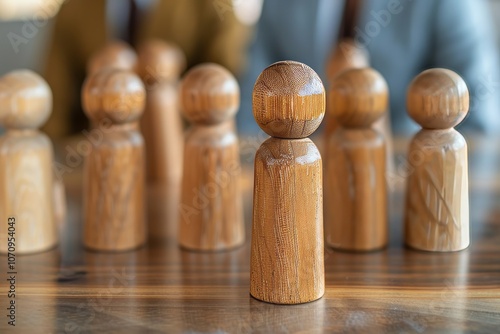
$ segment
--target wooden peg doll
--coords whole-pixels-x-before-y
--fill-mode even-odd
[[[84,83],[82,101],[84,111],[102,133],[102,141],[93,144],[92,150],[86,159],[84,169],[83,209],[84,213],[84,243],[87,248],[102,251],[123,251],[136,248],[144,244],[146,239],[145,203],[144,146],[142,135],[132,124],[138,120],[143,112],[145,101],[145,91],[142,81],[132,72],[114,69],[105,69],[90,76]]]
[[[283,61],[271,65],[262,72],[256,81],[253,92],[253,113],[258,124],[271,137],[263,143],[256,153],[255,162],[254,192],[250,279],[250,294],[261,301],[279,304],[297,304],[313,301],[322,297],[324,293],[324,267],[322,162],[320,154],[314,143],[308,138],[319,126],[324,116],[325,108],[325,93],[323,85],[317,74],[309,66],[293,61]]]
[[[458,251],[467,248],[469,244],[469,217],[467,143],[462,135],[453,128],[466,117],[469,107],[469,94],[466,84],[458,74],[446,69],[432,69],[423,72],[414,79],[408,90],[407,108],[410,116],[424,128],[413,139],[410,146],[408,157],[410,172],[407,183],[405,218],[405,241],[408,246],[416,249],[428,251]]]

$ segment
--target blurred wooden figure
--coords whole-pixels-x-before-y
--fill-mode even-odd
[[[186,65],[186,60],[181,50],[176,46],[160,40],[150,40],[140,45],[138,50],[139,60],[138,72],[146,86],[146,108],[141,121],[141,130],[145,139],[146,155],[146,169],[148,188],[153,194],[160,190],[165,200],[163,204],[163,219],[159,221],[150,221],[148,228],[150,240],[165,240],[168,236],[175,235],[179,214],[180,192],[182,180],[182,168],[184,139],[183,126],[178,103],[178,84],[179,78]]]
[[[423,72],[413,80],[408,91],[407,108],[410,116],[424,128],[412,139],[408,157],[411,173],[408,178],[407,185],[405,219],[405,240],[407,245],[416,249],[430,251],[458,251],[467,248],[469,244],[469,211],[467,145],[463,136],[453,128],[466,117],[469,107],[469,94],[466,84],[458,74],[446,69],[432,69]]]
[[[326,67],[328,83],[330,85],[335,80],[336,76],[346,70],[356,68],[364,68],[369,66],[369,55],[366,49],[361,45],[357,44],[354,40],[348,39],[343,39],[336,45],[327,61]],[[339,124],[333,114],[331,99],[329,96],[327,103],[325,118],[324,122],[325,126],[324,132],[325,144],[333,133],[339,126]]]
[[[123,70],[136,71],[138,66],[138,57],[135,51],[130,45],[122,41],[116,40],[110,42],[91,56],[87,64],[87,75],[93,74],[107,68],[119,69]]]
[[[84,213],[84,245],[90,249],[106,251],[122,251],[136,248],[144,244],[146,237],[145,204],[144,145],[142,135],[131,124],[137,121],[143,113],[145,102],[145,90],[142,81],[132,72],[114,69],[106,69],[90,76],[84,84],[82,100],[84,112],[96,124],[108,124],[99,128],[102,133],[102,140],[93,144],[92,150],[86,159],[84,169],[83,209]]]
[[[388,239],[387,195],[386,170],[386,145],[383,136],[372,128],[373,123],[382,117],[387,110],[388,100],[388,89],[384,78],[372,68],[346,70],[336,77],[331,86],[330,93],[333,114],[340,126],[329,139],[326,154],[325,197],[325,231],[327,245],[336,249],[355,251],[370,251],[385,247]]]
[[[14,242],[17,254],[40,252],[54,247],[58,241],[54,199],[58,198],[54,191],[58,185],[54,180],[54,173],[52,169],[53,159],[53,148],[49,138],[38,130],[46,122],[50,115],[52,107],[52,94],[48,85],[39,75],[27,70],[12,71],[0,79],[0,125],[6,128],[6,133],[0,139],[0,253],[7,252],[9,240]],[[9,225],[11,217],[15,219],[15,224]]]
[[[184,168],[180,212],[179,243],[181,247],[193,250],[212,251],[229,249],[244,244],[244,219],[239,177],[241,172],[238,141],[233,124],[233,119],[239,107],[239,86],[232,74],[221,66],[214,64],[202,64],[190,70],[181,81],[180,90],[181,108],[185,116],[192,124],[186,136],[184,155]]]
[[[279,304],[295,304],[313,301],[323,297],[325,284],[324,269],[322,162],[320,154],[314,143],[308,138],[319,126],[324,116],[325,108],[325,91],[319,76],[309,67],[301,63],[290,61],[283,61],[271,65],[263,71],[256,81],[253,92],[253,111],[255,119],[261,128],[272,137],[265,141],[256,153],[255,161],[254,192],[250,279],[250,294],[261,301]]]
[[[147,152],[147,178],[149,182],[154,183],[169,184],[176,183],[182,178],[182,158],[184,141],[181,116],[178,105],[178,82],[181,74],[185,69],[186,61],[182,51],[177,47],[160,40],[152,40],[139,45],[139,73],[145,85],[147,96],[145,113],[141,120],[141,128],[145,140]]]
[[[370,66],[369,56],[368,52],[364,46],[349,38],[345,38],[339,42],[328,59],[326,67],[327,71],[327,76],[330,86],[338,75],[347,70],[352,69],[357,69],[366,68]],[[383,135],[386,143],[386,160],[387,168],[390,172],[395,169],[393,158],[392,132],[391,128],[389,110],[389,105],[387,111],[379,119],[374,122],[372,126]],[[328,94],[327,105],[327,109],[325,117],[325,129],[323,134],[325,151],[328,144],[328,140],[339,126],[338,122],[334,116],[335,112],[333,109],[334,101],[332,101],[329,93]]]

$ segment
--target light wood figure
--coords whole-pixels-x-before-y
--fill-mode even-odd
[[[58,239],[54,200],[54,173],[52,168],[53,158],[53,148],[49,138],[38,130],[47,120],[50,115],[52,106],[52,94],[48,84],[38,75],[26,69],[12,72],[0,78],[0,125],[8,131],[0,138],[0,253],[8,252],[8,238],[15,243],[15,250],[18,254],[40,252],[56,246]],[[15,226],[9,226],[9,217],[15,218]]]
[[[405,219],[405,240],[407,245],[416,249],[428,251],[458,251],[467,248],[469,244],[469,211],[467,145],[463,136],[453,128],[465,118],[469,108],[469,94],[466,84],[458,74],[446,69],[431,69],[422,73],[413,80],[408,91],[407,108],[410,116],[424,128],[413,139],[410,146],[408,161],[411,166],[407,184]]]
[[[102,141],[93,144],[92,151],[85,160],[84,171],[83,205],[84,219],[84,243],[87,248],[105,251],[122,251],[136,248],[144,244],[146,237],[145,204],[145,178],[144,145],[142,135],[131,124],[137,121],[143,112],[145,101],[145,89],[139,77],[129,71],[111,69],[100,71],[88,78],[84,84],[82,100],[84,111],[95,124],[109,124],[98,129],[102,132]]]
[[[110,42],[93,54],[90,58],[87,64],[87,75],[93,74],[107,68],[119,69],[132,71],[136,71],[138,66],[138,56],[132,47],[128,44],[122,41],[117,40]]]
[[[325,108],[325,93],[323,85],[317,74],[309,67],[301,63],[290,61],[283,61],[274,64],[265,69],[257,79],[253,92],[253,112],[258,125],[271,137],[262,144],[255,156],[254,194],[250,278],[250,294],[261,301],[279,304],[297,304],[317,300],[323,296],[325,284],[324,269],[322,162],[320,153],[314,143],[308,138],[319,126],[324,116]]]
[[[330,85],[338,75],[347,70],[352,69],[368,68],[370,63],[368,51],[363,46],[351,39],[347,38],[340,41],[329,57],[326,67],[328,80]],[[389,111],[387,111],[378,120],[374,122],[372,126],[383,135],[386,143],[386,161],[388,170],[394,170],[392,134]],[[324,144],[325,148],[332,135],[339,126],[339,123],[333,115],[336,113],[332,110],[334,103],[329,95],[327,102],[327,111],[325,116]]]
[[[180,210],[179,243],[181,247],[192,250],[208,251],[225,250],[241,245],[244,241],[244,222],[240,176],[239,145],[233,125],[233,119],[239,107],[240,96],[238,83],[230,72],[217,64],[202,64],[190,70],[181,81],[180,90],[181,109],[192,125],[186,136],[184,152],[184,169]]]
[[[146,142],[147,178],[150,183],[170,185],[178,185],[182,176],[183,134],[182,121],[178,105],[178,83],[180,76],[186,65],[186,60],[181,50],[177,47],[160,40],[152,40],[139,45],[139,73],[146,87],[147,96],[145,113],[141,120],[141,129]]]
[[[333,115],[340,125],[339,129],[330,137],[326,151],[325,194],[325,231],[327,245],[337,249],[353,251],[370,251],[385,247],[388,239],[387,195],[386,170],[386,148],[384,137],[372,128],[373,123],[382,117],[387,110],[388,100],[388,89],[384,78],[372,68],[348,70],[337,76],[330,87]]]

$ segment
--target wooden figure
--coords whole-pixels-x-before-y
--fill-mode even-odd
[[[145,204],[144,145],[142,136],[132,124],[138,120],[143,112],[145,101],[145,91],[142,81],[132,72],[114,69],[105,69],[89,77],[84,84],[82,100],[84,111],[94,124],[102,124],[98,128],[102,133],[102,141],[93,144],[92,150],[86,159],[84,167],[84,206],[84,243],[87,248],[105,251],[122,251],[136,248],[144,244],[146,237]]]
[[[253,111],[255,119],[261,128],[272,137],[265,141],[255,155],[254,198],[251,253],[250,292],[253,297],[262,301],[279,304],[295,304],[313,301],[322,297],[324,293],[324,267],[322,162],[320,154],[314,143],[308,138],[319,126],[324,116],[325,108],[325,90],[319,77],[309,66],[293,61],[282,61],[271,65],[262,72],[256,81],[253,92]]]
[[[140,45],[139,50],[139,73],[145,85],[147,96],[145,113],[141,120],[141,129],[146,143],[147,178],[150,183],[167,185],[177,187],[182,177],[182,161],[184,138],[181,117],[178,106],[178,83],[180,75],[185,68],[186,62],[184,55],[178,47],[160,40],[151,40]]]
[[[244,244],[244,220],[239,178],[241,173],[238,141],[233,125],[233,119],[239,107],[239,86],[232,74],[221,66],[214,64],[202,64],[190,70],[181,81],[180,90],[181,107],[185,117],[193,124],[186,136],[184,152],[184,168],[180,211],[179,242],[181,247],[193,250],[212,251],[229,249]]]
[[[346,38],[341,40],[330,56],[327,63],[327,77],[330,85],[334,81],[337,76],[343,72],[350,69],[357,69],[369,67],[369,55],[367,50],[360,44],[349,38]],[[394,170],[392,137],[392,133],[390,121],[389,111],[387,111],[378,120],[373,123],[373,128],[380,132],[384,137],[386,144],[386,159],[387,169],[391,171]],[[339,126],[338,122],[334,116],[335,111],[332,110],[334,103],[329,95],[327,102],[327,111],[325,117],[324,144],[325,150],[329,139]]]
[[[405,219],[405,240],[407,245],[416,249],[430,251],[458,251],[467,248],[469,244],[468,164],[467,159],[467,145],[463,136],[453,128],[465,118],[469,108],[469,94],[466,84],[458,74],[446,69],[432,69],[423,72],[413,80],[408,91],[407,108],[410,116],[424,128],[413,139],[410,146],[408,158],[410,169],[407,185]]]
[[[50,115],[52,106],[52,94],[48,85],[39,75],[27,70],[12,71],[0,79],[0,125],[8,130],[0,139],[0,253],[8,252],[8,240],[13,241],[15,245],[15,250],[17,254],[41,252],[56,246],[58,239],[57,227],[54,209],[54,173],[52,168],[53,158],[53,148],[49,138],[38,130],[47,120]]]
[[[386,149],[384,137],[372,128],[373,123],[382,117],[387,110],[388,100],[388,89],[384,78],[372,68],[347,70],[339,75],[332,83],[330,90],[333,115],[341,127],[330,137],[326,151],[325,200],[325,231],[327,245],[336,249],[355,251],[370,251],[385,247],[388,239],[387,193],[387,184],[385,179],[386,167]]]
[[[353,39],[342,39],[333,50],[326,64],[327,77],[329,85],[335,80],[336,76],[349,69],[358,68],[364,68],[369,66],[369,55],[367,51],[363,46],[358,44]],[[324,134],[325,144],[334,132],[339,126],[337,121],[333,114],[331,98],[329,96],[327,103],[327,109],[324,122],[325,126]]]
[[[108,43],[102,48],[93,54],[87,64],[87,75],[93,74],[103,69],[108,68],[121,69],[123,70],[136,71],[138,64],[138,58],[136,53],[132,47],[123,41],[116,40]]]

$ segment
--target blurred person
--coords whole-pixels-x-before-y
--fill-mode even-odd
[[[327,58],[341,37],[351,37],[368,51],[371,65],[385,77],[389,85],[391,121],[395,133],[406,134],[419,128],[406,113],[406,91],[412,79],[423,70],[434,67],[443,67],[455,71],[463,77],[469,88],[471,100],[471,111],[460,127],[467,132],[494,132],[499,129],[498,121],[500,86],[498,62],[499,58],[489,5],[486,0],[446,0],[432,1],[398,0],[346,0],[342,1],[322,0],[266,0],[263,5],[261,18],[257,26],[257,34],[251,48],[249,70],[242,83],[242,109],[238,116],[240,131],[248,134],[260,131],[252,117],[251,97],[253,85],[260,72],[270,64],[280,60],[296,60],[311,66],[322,78],[326,87],[325,67]]]
[[[44,129],[51,137],[61,137],[76,133],[86,128],[87,120],[80,107],[80,95],[81,87],[86,75],[86,63],[93,53],[103,47],[108,41],[118,39],[126,41],[134,46],[145,40],[152,38],[159,38],[177,45],[183,50],[187,58],[188,67],[203,62],[214,62],[223,65],[235,74],[239,74],[243,67],[250,28],[241,23],[235,16],[231,6],[233,0],[68,0],[62,7],[56,18],[44,76],[53,90],[54,100],[54,113]]]

